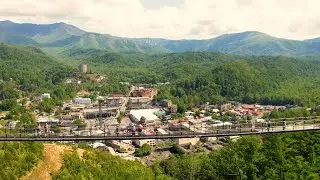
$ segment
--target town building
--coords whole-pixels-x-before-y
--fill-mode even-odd
[[[44,93],[42,94],[41,95],[41,99],[47,98],[50,99],[51,97],[49,93]]]
[[[100,112],[98,108],[92,108],[90,109],[88,108],[83,110],[84,117],[88,119],[93,119],[101,117],[99,116]],[[118,109],[116,108],[102,108],[101,110],[101,114],[102,118],[115,117],[116,117],[117,113],[118,113]]]
[[[129,86],[131,84],[128,82],[120,82],[121,85],[125,85]]]
[[[157,90],[153,88],[148,88],[138,87],[134,87],[136,88],[132,91],[131,96],[134,97],[147,97],[151,99],[153,98],[153,96],[157,94]]]
[[[130,105],[131,104],[135,104],[146,103],[150,102],[152,99],[148,97],[130,97],[129,100]]]
[[[116,140],[109,140],[105,142],[107,146],[109,146],[115,149],[121,149],[119,148],[126,150],[124,151],[129,151],[127,150],[131,149],[132,145],[132,141],[130,140],[120,140],[122,141]]]
[[[152,123],[160,119],[155,115],[155,113],[160,110],[158,109],[140,109],[136,110],[131,110],[129,116],[129,117],[133,122],[138,123],[140,121],[141,117],[145,117],[145,123]]]
[[[108,97],[106,100],[105,104],[109,106],[118,106],[125,102],[125,98],[123,97]]]
[[[87,105],[92,103],[91,99],[89,98],[73,98],[72,102],[76,104],[82,104]]]
[[[154,147],[156,144],[156,140],[154,139],[142,139],[140,140],[135,140],[132,142],[136,145],[141,147],[143,144],[147,144]]]
[[[171,107],[172,105],[172,101],[167,99],[163,99],[163,100],[159,102],[159,105],[163,107]]]
[[[232,105],[229,101],[228,103],[219,104],[218,107],[219,110],[222,111],[227,111],[231,109],[232,109]]]

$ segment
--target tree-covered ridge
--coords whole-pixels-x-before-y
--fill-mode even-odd
[[[173,157],[160,163],[160,165],[166,174],[178,179],[197,179],[201,180],[228,179],[311,179],[319,179],[320,155],[319,133],[295,133],[293,134],[275,135],[248,137],[243,137],[236,142],[231,142],[228,146],[216,151],[214,151],[207,155],[186,155]]]
[[[69,59],[77,59],[69,62],[82,63],[87,63],[92,71],[106,75],[108,83],[102,85],[86,84],[82,88],[94,91],[101,91],[103,95],[123,89],[118,82],[145,83],[156,83],[171,82],[169,86],[160,87],[160,92],[157,99],[166,98],[173,99],[174,103],[191,107],[208,102],[216,103],[227,100],[236,100],[250,103],[277,104],[291,104],[308,105],[320,102],[319,88],[320,64],[318,60],[302,60],[280,56],[276,57],[266,56],[255,56],[243,57],[211,52],[191,52],[151,55],[140,53],[117,53],[98,50],[73,49],[65,52]],[[27,47],[13,47],[2,44],[0,54],[1,71],[0,78],[4,81],[0,82],[0,98],[17,98],[27,93],[34,92],[39,93],[48,92],[59,99],[72,97],[77,89],[76,85],[71,86],[62,83],[65,78],[74,76],[75,66],[71,68],[56,61],[37,48]],[[22,90],[22,94],[15,90]]]
[[[272,135],[243,137],[235,141],[228,141],[228,144],[220,149],[213,151],[208,154],[192,154],[174,155],[166,160],[156,161],[151,167],[147,167],[136,161],[135,162],[123,160],[109,153],[88,149],[81,158],[76,152],[64,154],[64,162],[61,170],[53,175],[53,179],[184,179],[214,180],[227,179],[319,179],[320,163],[320,138],[317,132],[311,133],[290,133],[279,135]]]
[[[68,180],[89,179],[122,180],[146,180],[155,179],[155,176],[151,168],[146,167],[137,161],[130,161],[121,159],[120,157],[114,156],[107,152],[102,152],[98,150],[87,150],[81,159],[76,152],[65,154],[63,160],[63,165],[59,172],[53,175],[53,179],[64,179]],[[164,175],[158,179],[170,179]]]
[[[17,179],[23,176],[24,175],[35,166],[38,161],[42,158],[43,154],[43,145],[40,143],[30,143],[10,142],[1,142],[0,145],[0,175],[1,179],[6,180],[12,180]]]
[[[215,103],[226,100],[235,100],[249,103],[278,104],[292,104],[307,105],[320,102],[320,97],[318,92],[320,71],[320,61],[314,60],[304,60],[279,56],[275,57],[267,56],[253,56],[243,57],[210,52],[193,52],[151,55],[139,53],[113,53],[101,51],[91,54],[82,49],[82,56],[76,58],[81,62],[85,62],[96,71],[107,74],[107,76],[118,81],[128,81],[134,83],[156,83],[171,82],[170,86],[161,87],[158,99],[167,98],[174,100],[177,104],[184,104],[190,107],[207,102]]]
[[[118,37],[110,35],[86,32],[74,26],[64,23],[44,24],[40,25],[27,23],[20,24],[9,21],[0,21],[0,42],[11,44],[22,44],[35,45],[38,47],[44,47],[56,49],[71,49],[75,48],[108,50],[114,52],[132,52],[155,53],[198,51],[215,51],[225,53],[243,55],[270,55],[274,56],[278,55],[293,56],[320,56],[319,50],[320,44],[317,38],[303,41],[284,39],[273,37],[264,33],[253,31],[249,31],[240,33],[226,34],[214,38],[201,40],[174,40],[147,38],[132,38]]]
[[[51,89],[55,89],[55,85],[61,83],[67,77],[72,76],[72,69],[56,62],[54,59],[48,56],[38,48],[28,47],[17,47],[5,45],[0,45],[0,83],[6,83],[4,84],[13,83],[16,87],[16,88],[25,92],[38,92],[48,91]]]

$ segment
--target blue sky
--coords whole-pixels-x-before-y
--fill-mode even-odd
[[[320,37],[320,0],[80,0],[1,0],[0,13],[0,20],[10,20],[16,22],[26,22],[42,24],[44,23],[65,22],[76,26],[88,31],[127,37],[144,37],[178,39],[205,39],[215,37],[222,34],[249,31],[260,31],[277,37],[295,39],[304,39]]]

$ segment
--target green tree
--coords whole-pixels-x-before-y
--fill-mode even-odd
[[[146,120],[147,119],[143,116],[141,116],[139,123],[141,124],[145,124]]]
[[[212,119],[217,120],[219,119],[217,114],[215,112],[212,116]]]
[[[152,150],[150,145],[148,144],[143,144],[141,147],[135,150],[134,155],[138,157],[141,157],[150,155]]]

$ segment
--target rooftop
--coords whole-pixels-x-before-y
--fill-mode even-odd
[[[159,119],[154,113],[160,110],[161,109],[140,109],[138,110],[131,110],[130,113],[131,114],[136,118],[137,118],[139,121],[142,116],[143,116],[148,120],[155,120]]]

